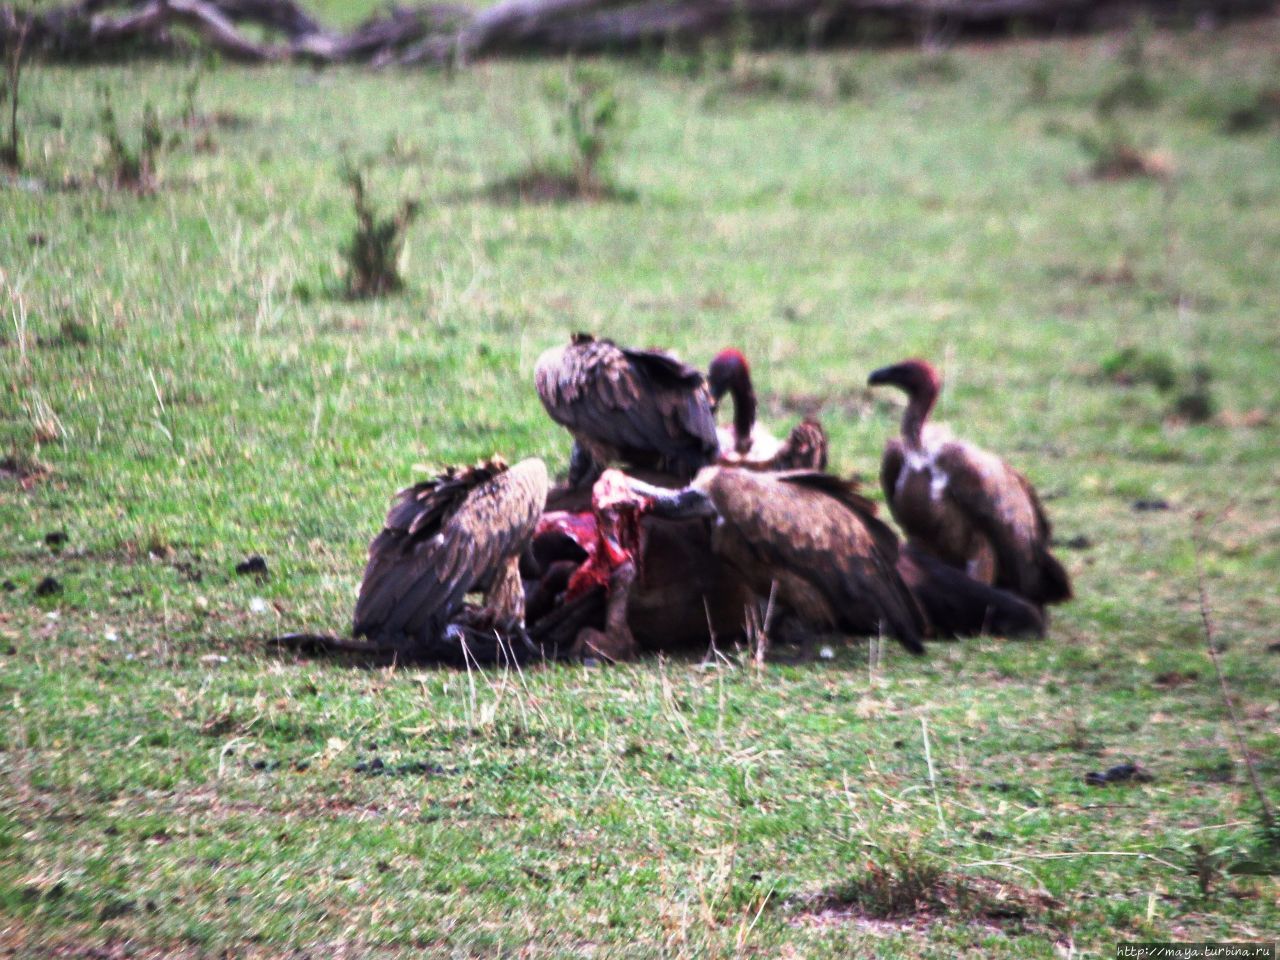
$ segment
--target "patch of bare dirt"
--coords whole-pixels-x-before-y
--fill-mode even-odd
[[[1146,151],[1127,145],[1121,145],[1116,147],[1106,155],[1096,160],[1090,170],[1090,176],[1097,180],[1116,180],[1134,178],[1148,178],[1164,181],[1170,180],[1176,171],[1172,157],[1167,153],[1160,151]]]
[[[16,481],[23,490],[29,490],[37,483],[47,478],[52,472],[51,468],[32,457],[21,455],[11,455],[0,459],[0,480]]]
[[[1271,417],[1266,411],[1260,408],[1255,408],[1250,410],[1242,412],[1234,410],[1223,410],[1218,413],[1215,419],[1218,424],[1227,428],[1252,429],[1270,425]]]
[[[1061,905],[1046,893],[1030,890],[1006,881],[942,873],[907,891],[898,881],[873,866],[861,881],[818,896],[786,920],[793,926],[828,926],[852,924],[872,932],[897,934],[905,930],[927,930],[933,923],[943,921],[977,924],[1009,932],[1050,929],[1054,926],[1052,914]]]

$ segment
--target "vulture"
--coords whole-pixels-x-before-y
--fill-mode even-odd
[[[760,472],[734,467],[712,467],[701,472],[691,486],[674,492],[631,480],[632,489],[645,496],[649,513],[670,518],[715,517],[711,547],[717,559],[733,568],[758,598],[774,598],[781,612],[807,635],[824,632],[893,635],[913,654],[924,653],[921,637],[928,631],[924,613],[898,572],[898,537],[875,516],[875,506],[858,492],[855,484],[817,471]]]
[[[663,471],[686,483],[704,466],[714,462],[718,447],[710,396],[700,372],[663,351],[622,348],[611,341],[579,333],[566,346],[549,349],[535,363],[536,391],[551,418],[571,432],[575,441],[570,463],[569,482],[574,487],[589,487],[609,463]]]
[[[727,392],[733,400],[734,415],[732,429],[719,428],[717,432],[721,463],[755,469],[776,470],[804,469],[822,471],[827,468],[828,441],[821,424],[808,417],[792,430],[785,441],[778,441],[770,431],[756,420],[757,401],[750,375],[750,366],[741,351],[730,348],[720,352],[711,362],[707,379],[713,401],[717,407]]]
[[[461,643],[488,645],[524,638],[524,593],[518,563],[544,511],[548,490],[548,473],[542,460],[530,458],[510,467],[496,458],[470,468],[454,469],[401,491],[386,518],[384,528],[369,546],[368,560],[354,614],[353,636],[368,638],[372,649],[394,651],[412,657],[460,661],[464,655]],[[464,605],[464,598],[471,592],[484,593],[483,607]],[[480,659],[494,659],[493,655],[475,654]]]
[[[754,597],[738,577],[712,554],[710,524],[706,518],[672,519],[649,514],[645,499],[630,489],[631,478],[615,470],[606,470],[593,486],[589,502],[572,491],[553,491],[548,511],[539,522],[525,565],[530,577],[528,612],[531,634],[544,649],[623,660],[642,650],[669,650],[707,645],[708,638],[741,635],[746,611]],[[670,479],[659,475],[645,474],[659,484]]]
[[[962,570],[977,581],[1013,592],[1040,606],[1071,599],[1072,590],[1067,572],[1049,551],[1051,528],[1044,510],[1031,483],[997,456],[955,438],[943,427],[925,424],[938,396],[941,380],[934,368],[923,360],[909,360],[873,371],[868,380],[870,386],[891,385],[901,389],[909,396],[899,438],[888,441],[882,461],[881,484],[892,513],[914,547]]]

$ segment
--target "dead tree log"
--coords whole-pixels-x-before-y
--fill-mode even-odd
[[[7,47],[24,33],[30,48],[52,58],[114,58],[140,45],[165,51],[188,46],[185,35],[235,61],[247,63],[299,60],[322,63],[413,64],[461,64],[491,55],[628,49],[665,40],[699,40],[745,24],[758,39],[803,37],[810,41],[857,35],[859,26],[872,21],[918,41],[937,31],[946,37],[977,31],[988,34],[1036,27],[1081,29],[1098,24],[1112,24],[1137,11],[1177,18],[1205,14],[1221,18],[1274,12],[1275,0],[502,0],[479,12],[447,4],[392,8],[346,33],[326,29],[292,0],[81,0],[40,12],[0,5],[0,45]],[[248,24],[260,29],[267,39],[261,41],[241,28]]]
[[[218,0],[213,5],[229,20],[236,23],[248,22],[279,31],[292,41],[315,34],[325,32],[320,24],[291,0]]]

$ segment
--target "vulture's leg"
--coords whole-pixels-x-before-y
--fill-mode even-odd
[[[576,440],[571,451],[568,478],[568,484],[575,489],[590,488],[603,472],[605,465],[598,462],[586,448]]]
[[[635,560],[627,560],[612,573],[609,582],[604,632],[588,627],[579,632],[574,652],[577,657],[596,656],[614,662],[633,658],[637,651],[637,644],[627,622],[627,608],[631,589],[637,575]]]

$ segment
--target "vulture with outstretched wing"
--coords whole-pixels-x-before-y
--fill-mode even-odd
[[[456,469],[403,490],[387,515],[383,531],[372,541],[354,616],[353,636],[366,637],[378,648],[402,651],[407,655],[435,656],[439,649],[453,647],[452,636],[465,637],[471,631],[513,634],[523,631],[524,597],[518,564],[545,507],[548,488],[547,469],[540,459],[528,459],[509,467],[498,458],[471,468]],[[464,598],[471,592],[484,593],[483,607],[464,607]]]
[[[609,463],[620,462],[627,466],[664,471],[686,481],[716,459],[717,441],[710,397],[700,372],[665,352],[629,349],[587,334],[576,334],[568,345],[547,350],[536,363],[535,376],[536,389],[550,417],[570,431],[575,441],[568,480],[574,487],[589,486]]]
[[[875,516],[875,506],[857,492],[855,483],[813,471],[768,473],[730,467],[716,467],[703,470],[690,487],[675,492],[636,483],[632,487],[648,496],[653,514],[672,517],[715,516],[712,547],[717,557],[737,570],[758,597],[773,599],[786,614],[812,633],[830,631],[858,635],[891,634],[913,653],[923,654],[922,636],[928,628],[923,612],[897,570],[898,546],[896,535]]]
[[[1071,599],[1072,589],[1068,574],[1049,550],[1051,530],[1048,518],[1030,481],[998,457],[974,445],[954,439],[946,428],[925,424],[939,393],[941,380],[934,368],[923,360],[910,360],[872,372],[868,385],[894,385],[909,395],[899,438],[888,441],[882,461],[881,483],[892,513],[911,543],[981,582],[1010,590],[1041,606]]]
[[[828,440],[822,425],[814,418],[807,418],[795,426],[784,441],[780,441],[756,419],[758,404],[747,360],[740,351],[731,348],[721,351],[709,366],[707,382],[716,407],[727,393],[732,398],[734,414],[732,428],[718,428],[719,458],[722,463],[759,470],[810,470],[825,471],[828,463]]]

